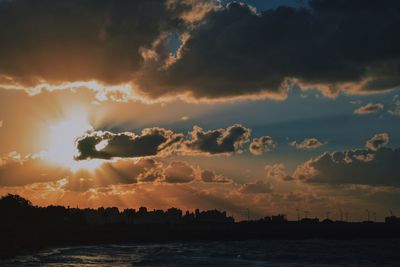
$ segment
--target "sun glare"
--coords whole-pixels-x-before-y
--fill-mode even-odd
[[[73,158],[78,152],[75,143],[76,139],[94,128],[87,122],[86,118],[77,116],[60,122],[59,122],[49,126],[48,147],[43,153],[45,158],[49,161],[61,165],[68,167],[73,171],[84,169],[92,170],[98,167],[102,163],[101,160],[87,160],[77,161]]]

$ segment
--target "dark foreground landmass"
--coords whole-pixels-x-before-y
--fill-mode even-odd
[[[32,206],[29,201],[13,194],[0,198],[0,258],[11,257],[29,251],[55,246],[83,245],[126,242],[156,242],[230,240],[271,239],[381,239],[386,239],[400,238],[400,220],[396,216],[388,217],[385,223],[365,222],[350,222],[325,220],[321,222],[317,219],[305,219],[298,221],[287,221],[283,215],[274,216],[255,221],[234,222],[233,218],[227,217],[225,212],[220,212],[216,210],[182,214],[180,210],[173,208],[165,212],[160,210],[148,211],[144,207],[137,211],[130,209],[119,212],[117,208],[83,209],[72,209],[68,207],[50,206],[45,208]]]

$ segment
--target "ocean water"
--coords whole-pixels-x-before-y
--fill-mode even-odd
[[[104,245],[64,247],[43,250],[30,255],[26,255],[0,262],[0,266],[4,267],[11,266],[223,266],[227,267],[234,266],[400,266],[400,240],[357,240],[343,241],[321,240],[288,241],[278,240],[268,240],[266,241],[193,242],[145,244],[136,243]]]

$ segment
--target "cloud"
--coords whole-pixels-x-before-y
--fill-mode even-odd
[[[307,8],[280,7],[257,13],[247,5],[233,2],[223,8],[217,1],[192,1],[152,0],[122,1],[117,4],[112,0],[103,0],[95,4],[91,1],[72,0],[53,1],[39,0],[32,4],[30,0],[0,1],[0,59],[0,85],[31,88],[45,84],[52,86],[68,83],[96,81],[104,85],[115,85],[127,84],[141,94],[154,99],[182,96],[186,99],[213,99],[262,98],[285,99],[289,87],[295,83],[303,87],[318,87],[327,95],[336,95],[341,91],[352,93],[368,93],[393,89],[399,86],[400,39],[398,33],[400,22],[399,3],[390,0],[378,1],[347,1],[311,0]],[[120,92],[113,92],[106,98],[126,99]]]
[[[251,130],[240,125],[236,124],[225,129],[221,129],[206,131],[195,125],[187,138],[182,134],[175,133],[170,130],[162,128],[147,128],[143,130],[139,136],[131,132],[113,133],[106,131],[91,131],[76,140],[77,155],[75,157],[76,160],[94,159],[131,158],[150,156],[163,156],[170,155],[171,153],[187,155],[210,155],[223,154],[228,155],[234,153],[242,153],[244,144],[249,142],[250,134]]]
[[[390,114],[396,116],[400,116],[400,97],[399,95],[395,95],[393,98],[392,102],[388,111]]]
[[[106,186],[110,184],[129,184],[143,182],[141,183],[149,182],[153,182],[162,178],[163,164],[151,158],[139,158],[138,160],[124,159],[120,159],[116,161],[112,162],[107,162],[101,166],[101,174],[92,175],[88,176],[94,179],[99,179],[105,181],[96,186]]]
[[[122,158],[102,162],[95,170],[91,171],[84,169],[80,169],[73,171],[62,166],[48,163],[46,160],[37,156],[29,156],[23,157],[16,152],[12,152],[7,156],[0,158],[0,187],[15,187],[41,183],[49,183],[48,186],[53,186],[51,183],[56,183],[61,189],[66,191],[81,192],[103,187],[134,184],[147,184],[151,183],[158,184],[162,183],[175,184],[189,183],[195,181],[205,184],[218,183],[231,183],[232,180],[212,170],[205,170],[198,166],[194,166],[188,163],[181,161],[174,161],[170,162],[157,160],[153,158],[128,159]],[[62,184],[57,182],[63,180]]]
[[[106,176],[117,177],[113,179],[113,184],[149,183],[167,183],[174,184],[189,183],[194,181],[198,181],[206,183],[230,183],[232,180],[212,170],[204,170],[198,166],[197,167],[183,161],[175,161],[169,162],[161,161],[151,158],[141,158],[138,160],[120,159],[115,162],[108,162],[104,164],[101,169],[105,180]],[[107,184],[102,184],[102,186],[109,185]]]
[[[387,144],[388,144],[389,140],[389,135],[386,133],[378,133],[380,134],[375,134],[371,139],[367,141],[365,147],[371,150],[376,151]]]
[[[203,182],[208,183],[227,183],[231,182],[231,180],[223,175],[219,174],[216,174],[215,171],[211,170],[203,170],[202,172],[201,170],[201,175],[200,177]]]
[[[82,170],[72,173],[66,177],[67,182],[63,189],[78,192],[84,192],[95,189],[105,187],[121,185],[142,184],[161,183],[170,182],[165,180],[166,175],[166,171],[170,165],[166,163],[150,158],[141,158],[137,159],[121,159],[105,162],[101,165],[93,172]],[[185,177],[183,173],[181,177]]]
[[[247,183],[242,185],[239,190],[241,193],[248,194],[260,194],[271,193],[273,192],[273,188],[271,184],[267,182],[261,181],[260,180],[253,183]]]
[[[318,139],[314,138],[305,138],[302,142],[298,143],[295,141],[291,142],[290,145],[298,149],[306,150],[319,148],[320,147],[326,144],[319,141]]]
[[[380,111],[384,108],[384,105],[383,105],[379,103],[369,103],[364,106],[359,107],[359,108],[354,111],[354,114],[362,115],[376,113]]]
[[[308,183],[333,185],[350,184],[400,187],[400,181],[399,177],[400,169],[400,149],[393,149],[381,147],[375,151],[362,149],[349,151],[325,153],[298,166],[294,174],[295,177]]]
[[[184,162],[175,162],[157,161],[151,158],[144,158],[139,160],[121,159],[107,162],[94,171],[79,172],[75,174],[69,174],[63,178],[56,176],[52,179],[37,181],[16,185],[8,184],[0,186],[0,194],[11,193],[17,193],[32,200],[35,205],[48,205],[52,204],[85,207],[117,206],[121,209],[141,205],[150,208],[168,208],[173,206],[185,209],[205,208],[210,209],[216,208],[226,210],[242,218],[247,217],[247,208],[251,209],[252,218],[262,217],[268,214],[283,212],[290,216],[294,214],[293,205],[305,207],[314,214],[319,212],[319,216],[323,216],[328,207],[332,208],[345,205],[352,212],[360,209],[360,205],[385,205],[390,202],[394,208],[399,198],[399,189],[371,185],[367,186],[354,186],[347,184],[343,186],[319,187],[297,183],[300,187],[290,188],[291,192],[276,192],[268,182],[260,181],[241,184],[230,182],[217,185],[208,178],[218,174],[210,170],[204,170]],[[160,171],[156,178],[141,182],[139,177],[148,175],[153,171]],[[7,158],[18,160],[27,160],[13,152]],[[367,188],[362,196],[356,190]],[[202,180],[201,172],[206,180]],[[28,166],[24,164],[21,168]],[[34,176],[41,174],[37,172]]]
[[[263,137],[255,138],[253,139],[249,146],[249,149],[252,154],[256,155],[260,155],[264,153],[265,152],[273,150],[276,146],[276,144],[272,139],[270,136],[261,136]]]
[[[268,178],[270,178],[278,180],[290,181],[294,178],[287,174],[285,166],[283,163],[279,163],[275,164],[266,165],[264,168]]]
[[[0,11],[2,15],[0,19],[0,56],[2,60],[0,64],[0,75],[10,82],[32,86],[36,85],[45,81],[49,83],[56,83],[68,81],[83,81],[96,80],[109,84],[119,84],[123,82],[128,82],[132,79],[132,75],[140,66],[142,59],[139,51],[142,46],[149,45],[159,37],[161,33],[178,29],[185,21],[180,17],[191,9],[191,5],[178,3],[173,6],[168,6],[164,0],[154,0],[122,1],[117,4],[113,0],[92,1],[70,0],[52,1],[40,0],[33,3],[28,0],[0,1]]]
[[[195,173],[192,167],[186,163],[182,162],[171,162],[165,170],[164,172],[165,176],[164,181],[168,183],[187,183],[193,181],[195,178]]]
[[[42,182],[53,181],[61,179],[70,174],[69,170],[65,168],[60,166],[56,166],[49,164],[39,157],[37,156],[29,156],[23,157],[15,152],[8,155],[0,158],[0,186],[20,186],[33,183],[34,182]]]
[[[186,121],[190,119],[190,117],[186,116],[182,116],[181,119],[182,121]]]
[[[185,21],[192,22],[196,22],[202,20],[205,15],[209,12],[213,10],[216,10],[219,6],[217,1],[213,0],[200,0],[202,1],[194,0],[168,0],[167,3],[168,7],[173,9],[176,10],[180,8],[187,7],[185,8],[187,9],[182,12],[181,16],[184,20]]]
[[[238,124],[236,124],[225,129],[221,129],[206,131],[201,128],[195,125],[190,133],[191,138],[183,142],[182,147],[182,153],[187,154],[204,154],[206,155],[223,154],[242,153],[243,145],[249,141],[250,135],[250,129],[246,128]]]
[[[397,30],[400,23],[399,4],[392,1],[361,1],[351,2],[343,0],[332,2],[328,0],[310,0],[308,9],[301,8],[279,7],[256,14],[252,8],[244,4],[232,3],[226,7],[213,10],[207,14],[199,25],[192,30],[186,32],[178,54],[173,58],[172,63],[166,65],[166,61],[171,62],[170,58],[163,60],[163,55],[159,53],[155,57],[145,60],[143,71],[135,81],[138,88],[151,97],[166,96],[174,94],[184,94],[196,99],[219,99],[243,97],[265,97],[282,99],[286,97],[288,88],[293,82],[304,88],[317,87],[326,95],[335,96],[341,91],[364,94],[392,89],[400,85],[400,74],[397,67],[400,59],[400,41]]]
[[[141,182],[152,182],[156,180],[161,180],[165,168],[162,163],[149,158],[141,158],[137,160],[125,159],[120,159],[116,161],[107,161],[98,166],[95,171],[89,171],[85,169],[80,169],[73,171],[67,168],[53,163],[51,164],[44,159],[38,156],[29,156],[23,157],[16,153],[10,153],[8,156],[0,158],[0,186],[21,186],[34,183],[47,182],[52,182],[65,179],[64,188],[71,191],[85,192],[91,188],[120,184],[131,184]]]
[[[138,157],[162,155],[170,153],[178,143],[182,141],[184,135],[180,134],[176,134],[169,130],[155,127],[156,128],[147,128],[142,131],[140,135],[129,132],[115,134],[110,132],[93,131],[76,140],[76,146],[78,151],[77,160],[98,158],[103,159],[110,159],[116,157]]]

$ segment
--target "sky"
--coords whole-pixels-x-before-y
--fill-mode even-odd
[[[62,0],[58,1],[0,0],[0,153],[0,195],[12,193],[28,198],[36,205],[59,205],[85,207],[114,206],[121,209],[144,206],[153,209],[176,207],[186,210],[203,209],[221,209],[239,220],[247,218],[247,209],[254,219],[277,213],[287,214],[289,219],[306,216],[337,219],[346,212],[350,220],[366,220],[368,213],[375,213],[379,221],[391,213],[400,213],[400,2],[387,0],[336,0],[285,1],[173,0]]]

